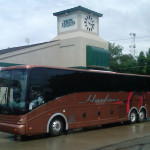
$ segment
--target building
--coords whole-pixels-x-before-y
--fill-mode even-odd
[[[40,43],[32,45],[12,48],[5,49],[0,51],[0,66],[8,66],[24,64],[31,65],[40,65],[55,66],[64,67],[87,68],[109,68],[109,59],[108,44],[106,41],[99,37],[99,17],[102,17],[103,15],[94,11],[88,9],[80,6],[58,12],[52,14],[57,17],[57,33],[58,31],[57,37],[53,38],[50,42]]]

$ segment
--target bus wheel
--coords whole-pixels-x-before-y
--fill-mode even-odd
[[[134,109],[132,112],[131,110],[129,121],[130,119],[130,123],[132,123],[132,124],[137,122],[137,113]]]
[[[143,110],[139,112],[138,120],[139,122],[143,122],[145,120],[146,114],[144,110]]]
[[[57,136],[61,134],[64,130],[64,124],[62,120],[63,119],[58,118],[54,118],[51,122],[50,124],[49,131],[50,135],[53,136]]]

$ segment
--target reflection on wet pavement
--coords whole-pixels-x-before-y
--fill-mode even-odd
[[[121,123],[102,126],[103,127],[96,127],[83,129],[79,129],[71,131],[69,131],[67,135],[63,135],[56,137],[50,137],[46,135],[35,136],[27,138],[23,141],[17,140],[14,139],[14,136],[6,133],[1,133],[0,131],[0,150],[13,150],[11,149],[20,150],[50,150],[86,150],[90,149],[94,150],[95,149],[99,150],[102,147],[107,149],[108,147],[111,148],[107,145],[113,145],[117,143],[120,143],[124,141],[129,141],[132,139],[141,137],[150,136],[150,121],[147,122],[134,124],[132,125],[125,123],[121,124]]]

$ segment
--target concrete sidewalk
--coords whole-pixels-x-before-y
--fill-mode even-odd
[[[95,149],[92,150],[150,150],[150,134],[149,136],[145,136],[140,138],[137,138],[123,142],[117,144],[111,145],[108,146]]]

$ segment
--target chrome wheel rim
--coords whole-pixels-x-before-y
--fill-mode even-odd
[[[55,132],[59,132],[61,129],[61,125],[60,121],[56,120],[52,123],[52,130]]]
[[[131,113],[131,121],[134,122],[136,121],[136,114],[135,113]]]
[[[144,118],[145,117],[143,112],[141,112],[139,113],[139,117],[142,121]]]

